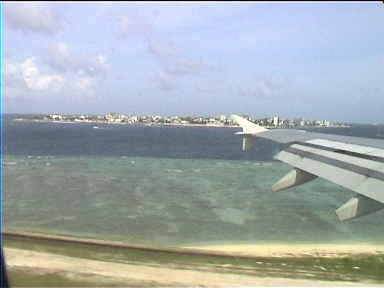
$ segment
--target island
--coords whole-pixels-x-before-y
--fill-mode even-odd
[[[24,116],[19,116],[13,119],[16,121],[23,121],[27,120],[31,121],[45,121],[67,123],[89,123],[122,124],[167,125],[196,126],[223,127],[238,127],[237,123],[234,122],[229,115],[201,116],[171,116],[149,115],[132,115],[116,113],[110,113],[103,115],[97,115],[77,114],[67,115],[56,113],[51,114],[40,114]],[[290,119],[277,116],[260,118],[258,119],[245,115],[241,116],[254,123],[262,126],[268,129],[281,128],[295,128],[334,127],[350,127],[348,124],[339,122],[332,122],[328,120],[318,120],[298,118]]]

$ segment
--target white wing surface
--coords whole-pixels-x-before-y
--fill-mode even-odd
[[[243,132],[235,134],[244,135],[243,150],[250,149],[253,137],[260,137],[284,144],[282,149],[274,158],[293,166],[294,169],[272,186],[272,191],[279,191],[303,184],[318,177],[323,178],[356,192],[356,196],[335,211],[340,220],[348,220],[374,212],[384,207],[384,140],[306,132],[301,130],[287,129],[278,129],[268,130],[237,115],[232,115],[233,119],[243,128]]]

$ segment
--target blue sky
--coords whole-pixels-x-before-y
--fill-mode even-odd
[[[6,111],[22,113],[103,113],[114,112],[134,114],[183,115],[211,115],[241,113],[261,117],[274,115],[353,122],[384,122],[384,32],[384,6],[382,2],[299,3],[227,2],[194,2],[190,3],[168,2],[117,2],[73,3],[36,2],[30,3],[10,2],[5,4]]]

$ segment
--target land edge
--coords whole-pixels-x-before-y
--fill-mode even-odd
[[[55,254],[12,248],[5,248],[5,255],[11,287],[92,287],[99,286],[106,287],[110,286],[119,287],[242,287],[269,286],[302,286],[306,287],[313,286],[368,286],[378,286],[376,281],[349,281],[353,279],[341,281],[299,278],[283,275],[279,276],[237,274],[229,272],[221,272],[211,268],[199,269],[189,269],[166,265],[156,266],[135,263],[131,264],[92,260]]]
[[[72,243],[92,245],[116,248],[125,248],[156,252],[178,253],[188,255],[225,256],[241,258],[274,257],[342,257],[350,255],[384,255],[384,244],[380,245],[370,244],[276,244],[272,243],[240,244],[214,244],[188,245],[177,247],[170,247],[154,246],[131,244],[122,241],[100,240],[95,239],[38,233],[8,231],[2,233],[5,236],[34,239],[60,241],[68,243]]]
[[[25,119],[17,118],[12,121],[40,122],[45,123],[52,123],[75,124],[84,123],[95,124],[118,125],[133,126],[131,125],[153,126],[174,126],[197,127],[204,127],[227,128],[241,128],[240,126],[236,125],[228,125],[208,124],[204,124],[182,123],[158,123],[154,122],[144,123],[133,123],[133,124],[117,122],[95,121],[83,121],[55,120],[33,119]]]
[[[242,128],[238,125],[230,125],[208,124],[180,123],[163,123],[153,122],[145,123],[143,122],[130,124],[118,122],[94,121],[79,121],[57,120],[31,119],[17,118],[12,121],[18,121],[52,123],[74,124],[85,123],[96,124],[119,125],[124,125],[128,126],[132,125],[153,126],[174,126],[197,127],[202,127],[225,128]],[[296,129],[319,128],[350,128],[352,125],[331,125],[329,126],[300,126],[292,128],[286,128],[271,126],[265,126],[265,128],[270,129],[280,129],[278,128],[287,129]]]
[[[288,261],[294,257],[289,258],[269,257],[265,258],[241,255],[235,257],[233,253],[225,253],[178,248],[166,249],[127,244],[115,241],[101,241],[90,239],[76,239],[64,236],[52,236],[34,233],[23,233],[7,232],[5,239],[5,248],[7,268],[10,264],[11,275],[17,275],[30,280],[38,286],[44,286],[47,280],[57,286],[63,282],[67,286],[92,286],[96,284],[131,287],[175,286],[180,287],[199,285],[214,287],[229,285],[244,286],[256,285],[271,286],[281,285],[286,286],[311,285],[322,286],[369,285],[375,283],[382,283],[381,278],[357,277],[350,273],[345,274],[341,271],[333,271],[327,266],[323,267],[312,261],[317,257],[301,257],[308,260],[312,267],[297,265],[291,266]],[[128,261],[119,255],[122,250],[131,253]],[[60,250],[65,246],[71,253],[67,255]],[[250,263],[262,264],[263,267],[249,267]],[[201,260],[188,263],[190,257]],[[21,286],[31,286],[23,282]],[[38,282],[40,276],[44,282]],[[87,254],[81,254],[84,249]],[[179,257],[184,258],[181,262]],[[46,250],[49,245],[51,249]]]

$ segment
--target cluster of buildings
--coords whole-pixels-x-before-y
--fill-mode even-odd
[[[330,121],[326,120],[306,120],[302,118],[298,118],[292,119],[281,118],[277,116],[273,116],[275,117],[260,119],[249,119],[249,120],[262,126],[273,128],[274,127],[284,128],[307,127],[313,127],[311,126],[321,127],[340,126],[343,124],[339,123],[331,123]]]
[[[43,120],[63,121],[82,122],[95,122],[110,123],[133,124],[137,123],[150,124],[165,124],[186,125],[190,124],[201,125],[224,126],[234,126],[238,125],[227,115],[211,116],[202,117],[204,116],[169,116],[147,115],[145,116],[129,115],[114,113],[109,113],[105,115],[68,115],[52,114],[44,116]],[[332,123],[327,120],[305,120],[301,118],[291,119],[287,119],[276,116],[268,118],[257,119],[247,116],[243,116],[252,122],[268,128],[284,128],[307,127],[320,127],[341,126],[344,124],[338,123]]]
[[[226,125],[235,125],[235,123],[224,115],[217,117],[201,117],[179,116],[162,116],[154,115],[136,116],[114,113],[109,113],[105,115],[69,115],[51,114],[44,116],[42,120],[62,121],[81,122],[92,122],[115,123],[120,123],[133,124],[137,123],[154,124],[203,124]]]

